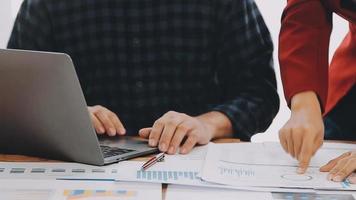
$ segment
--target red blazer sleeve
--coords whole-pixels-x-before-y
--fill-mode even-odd
[[[332,13],[323,5],[321,0],[288,0],[288,4],[283,13],[282,19],[282,23],[279,41],[279,58],[281,70],[281,75],[286,99],[289,106],[292,97],[296,94],[305,91],[314,91],[318,96],[324,110],[327,97],[328,83],[328,59],[329,43],[332,26]]]

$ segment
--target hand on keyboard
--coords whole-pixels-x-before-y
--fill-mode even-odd
[[[98,106],[88,107],[88,108],[93,125],[95,129],[98,134],[102,134],[106,133],[110,136],[114,136],[118,134],[123,136],[126,132],[126,131],[122,123],[116,114],[111,111],[103,106],[97,105]]]

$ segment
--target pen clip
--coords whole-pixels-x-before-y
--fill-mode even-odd
[[[162,159],[157,160],[157,162],[164,162],[164,158],[160,158]]]
[[[164,162],[165,158],[165,157],[164,153],[160,158],[157,159],[157,162]]]

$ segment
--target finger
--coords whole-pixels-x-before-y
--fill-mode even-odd
[[[319,169],[321,170],[319,171],[324,172],[328,172],[333,168],[335,167],[339,159],[334,159],[330,161]]]
[[[333,168],[334,168],[339,161],[340,160],[347,157],[351,155],[351,152],[346,152],[348,153],[345,153],[338,157],[330,161],[319,169],[321,170],[319,171],[324,172],[328,172]]]
[[[333,180],[337,173],[338,173],[344,168],[348,161],[348,157],[347,157],[345,158],[344,158],[338,161],[338,162],[335,166],[335,167],[331,169],[329,174],[327,178],[329,179],[327,180]]]
[[[144,128],[140,130],[139,133],[140,137],[147,139],[149,138],[150,133],[152,129],[153,128]]]
[[[164,119],[160,118],[162,119],[157,120],[154,124],[152,128],[151,132],[149,136],[149,145],[153,147],[157,146],[161,135],[165,125],[164,120]]]
[[[123,124],[115,113],[111,112],[111,115],[110,113],[109,117],[115,128],[117,133],[121,134],[119,135],[123,135],[127,132],[126,131]]]
[[[287,152],[293,157],[294,157],[294,148],[293,144],[292,131],[288,132],[286,136],[287,140],[286,139],[287,143],[287,150],[288,148]]]
[[[279,133],[279,137],[281,145],[286,152],[288,153],[288,148],[286,139],[285,134],[286,136],[286,130],[282,129],[281,129]]]
[[[105,130],[102,124],[101,123],[94,114],[90,113],[90,115],[93,125],[95,129],[98,134],[104,134],[105,132]]]
[[[181,154],[185,154],[189,153],[192,149],[197,143],[197,138],[194,134],[190,134],[192,135],[189,135],[187,139],[183,145],[180,151]]]
[[[356,184],[356,174],[354,173],[348,177],[348,181],[352,184]]]
[[[177,118],[171,118],[171,119],[167,121],[161,135],[159,143],[159,149],[161,152],[165,152],[167,151],[170,144],[172,138],[176,130],[178,125],[183,121],[183,119]]]
[[[292,134],[293,142],[293,147],[294,157],[298,160],[299,160],[301,151],[302,142],[302,138],[300,138],[300,134],[301,135],[303,134],[299,132],[294,132],[293,136]]]
[[[168,152],[170,154],[174,154],[176,153],[184,138],[189,132],[191,130],[191,126],[188,121],[181,123],[177,128],[175,133],[171,141],[170,146]]]
[[[340,182],[347,178],[349,175],[353,173],[356,167],[356,159],[348,159],[348,160],[344,166],[340,171],[336,173],[334,178],[331,180],[338,182]]]
[[[323,138],[322,137],[320,138],[316,138],[315,142],[314,140],[315,147],[313,151],[313,154],[312,155],[314,156],[318,150],[319,149],[322,147],[323,143]]]
[[[307,140],[305,141],[304,141],[301,148],[301,152],[299,158],[299,166],[297,170],[297,173],[302,174],[304,174],[306,171],[309,165],[312,155],[313,151],[312,147],[313,143]]]
[[[107,114],[107,112],[101,111],[96,113],[96,117],[97,117],[104,127],[106,131],[107,134],[111,136],[115,136],[116,134],[116,129],[115,129],[113,124],[109,118]]]

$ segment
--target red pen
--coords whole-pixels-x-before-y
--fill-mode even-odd
[[[141,170],[145,170],[152,166],[153,165],[158,162],[160,162],[164,160],[165,154],[163,153],[161,153],[159,154],[154,157],[150,159],[145,163],[144,164],[141,168]]]

